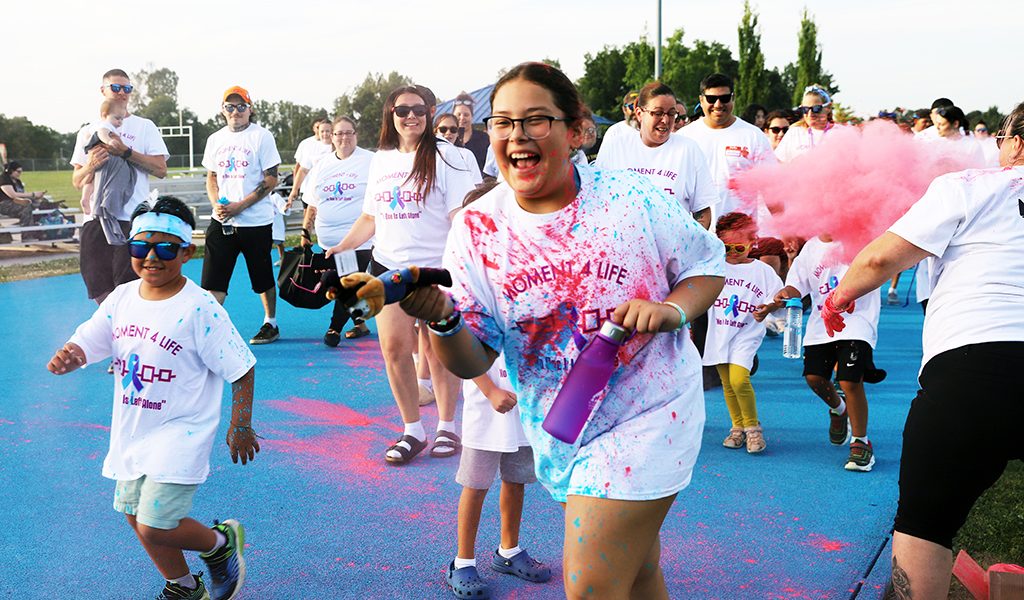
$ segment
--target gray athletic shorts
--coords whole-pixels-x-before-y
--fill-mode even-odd
[[[456,475],[456,482],[467,488],[485,490],[490,488],[500,467],[501,480],[511,483],[524,484],[537,482],[535,471],[532,448],[528,446],[521,447],[515,452],[507,453],[469,448],[464,446],[461,453],[459,468]]]

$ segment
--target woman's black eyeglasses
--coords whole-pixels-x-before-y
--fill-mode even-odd
[[[826,107],[825,105],[816,105],[812,106],[800,106],[796,109],[800,114],[804,114],[811,113],[817,115],[824,111]]]
[[[733,101],[733,93],[727,93],[729,94],[713,95],[703,94],[703,96],[709,105],[714,105],[719,101],[723,104],[727,104]]]
[[[769,127],[768,130],[775,134],[783,133],[784,134],[789,131],[789,126],[779,127],[772,126],[774,127]]]
[[[422,104],[412,105],[413,106],[403,105],[396,105],[393,109],[394,114],[400,118],[405,118],[409,116],[410,112],[417,117],[422,117],[426,115],[428,110],[426,106]]]
[[[564,118],[544,115],[534,115],[525,118],[515,119],[502,116],[491,116],[484,119],[485,125],[490,135],[499,140],[508,139],[512,134],[516,123],[520,123],[525,135],[532,140],[538,140],[546,138],[550,133],[553,121],[568,121]]]
[[[155,251],[157,258],[161,260],[172,260],[178,256],[180,249],[189,247],[188,243],[156,242],[156,243],[139,240],[133,240],[129,242],[129,250],[131,257],[139,259],[144,259],[148,257],[151,251]]]

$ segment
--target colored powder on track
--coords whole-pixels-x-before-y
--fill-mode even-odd
[[[851,544],[843,542],[828,539],[824,536],[819,534],[810,534],[806,543],[808,545],[816,548],[823,552],[834,552],[839,551]]]

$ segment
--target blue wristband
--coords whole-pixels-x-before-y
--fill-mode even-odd
[[[661,303],[672,307],[679,313],[680,321],[679,325],[673,330],[678,331],[684,328],[687,322],[687,318],[685,312],[682,307],[675,303],[670,301],[664,301]]]

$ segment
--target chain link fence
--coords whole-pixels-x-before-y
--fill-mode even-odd
[[[73,170],[68,158],[51,158],[47,159],[11,157],[21,163],[26,171],[69,171]],[[189,158],[188,154],[168,156],[167,165],[168,169],[187,169],[189,165]],[[280,153],[283,165],[290,165],[294,163],[294,151],[282,151]],[[201,168],[202,154],[193,155],[193,161],[196,168]]]

